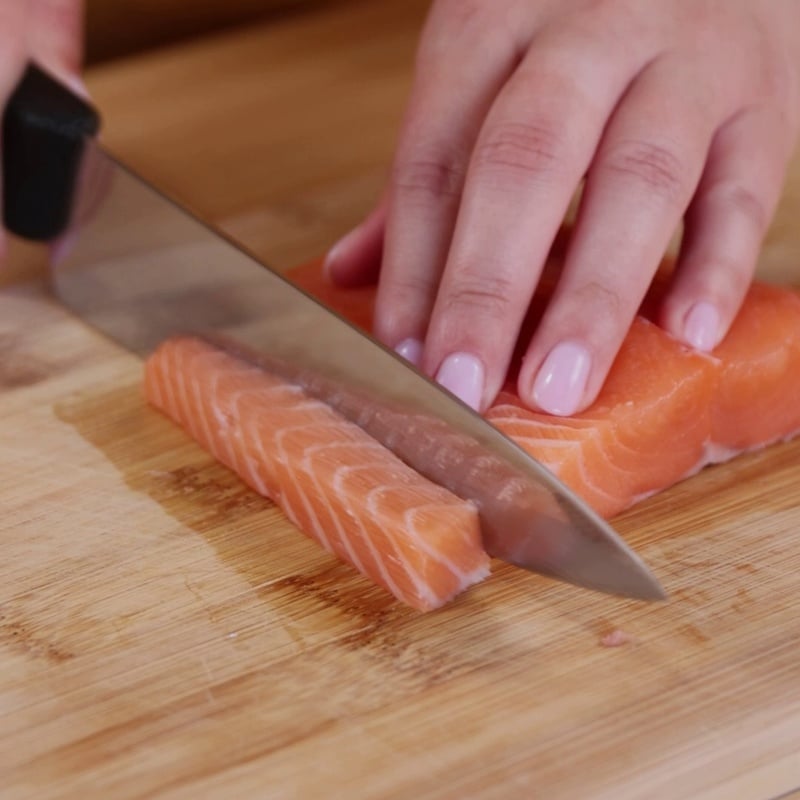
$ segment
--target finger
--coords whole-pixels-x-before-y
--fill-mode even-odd
[[[375,283],[378,278],[383,248],[386,217],[386,201],[385,196],[366,219],[332,247],[325,260],[323,269],[329,280],[338,285],[345,287],[356,287]]]
[[[483,126],[473,154],[452,245],[430,323],[423,364],[424,369],[468,403],[482,409],[489,405],[503,383],[523,318],[546,259],[577,186],[590,163],[608,116],[638,67],[634,51],[609,57],[605,41],[599,36],[543,34],[497,99]]]
[[[517,45],[513,37],[493,24],[489,4],[463,3],[473,10],[468,16],[453,2],[436,4],[420,46],[414,85],[400,134],[390,183],[383,260],[376,299],[375,332],[387,345],[419,352],[450,242],[470,152],[487,109],[518,60]],[[491,54],[484,58],[475,56],[476,52]]]
[[[87,92],[80,78],[83,60],[84,32],[84,0],[27,0],[29,7],[29,22],[28,26],[30,55],[38,63],[63,81],[75,91],[85,96]]]
[[[9,98],[18,84],[25,68],[27,53],[26,31],[27,27],[27,6],[17,0],[0,0],[0,110],[4,109]],[[0,260],[4,260],[7,250],[7,234],[0,228]]]
[[[737,115],[716,134],[701,183],[687,215],[685,233],[673,283],[661,308],[660,323],[665,329],[691,346],[706,351],[713,349],[725,335],[740,307],[755,271],[763,240],[780,198],[787,164],[791,155],[793,140],[791,127],[775,113],[765,109],[751,109]]]
[[[706,95],[697,79],[698,67],[665,57],[650,64],[635,81],[611,119],[589,174],[560,282],[527,351],[519,379],[518,392],[525,403],[551,414],[570,415],[583,409],[596,398],[643,297],[699,181],[716,122],[721,119],[720,98]]]

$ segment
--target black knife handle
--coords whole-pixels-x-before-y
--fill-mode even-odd
[[[18,236],[35,241],[51,241],[67,229],[86,138],[95,136],[100,126],[100,116],[94,108],[36,65],[30,63],[4,110],[2,133],[3,221],[5,228]]]

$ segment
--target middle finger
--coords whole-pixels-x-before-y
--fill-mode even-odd
[[[593,156],[609,114],[640,66],[642,55],[633,48],[622,51],[596,31],[592,35],[543,32],[499,95],[485,122],[473,152],[451,248],[430,321],[422,368],[476,409],[488,406],[503,382],[520,325],[549,250],[572,197]]]
[[[586,407],[598,393],[638,307],[695,190],[716,125],[724,115],[729,98],[712,91],[696,76],[704,72],[679,55],[663,57],[652,62],[634,82],[608,125],[588,178],[559,284],[528,349],[519,378],[519,393],[525,403],[551,413],[571,414]]]

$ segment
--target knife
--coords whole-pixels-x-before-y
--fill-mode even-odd
[[[320,303],[223,234],[135,174],[99,143],[100,118],[96,110],[35,64],[29,64],[3,115],[3,216],[6,229],[23,238],[44,243],[73,239],[70,254],[50,268],[49,282],[57,298],[79,318],[132,353],[144,358],[164,339],[179,332],[222,338],[279,375],[295,382],[357,424],[422,475],[477,505],[485,550],[491,556],[539,574],[595,591],[643,600],[662,600],[667,596],[652,572],[612,527],[541,464],[457,398],[378,342]]]

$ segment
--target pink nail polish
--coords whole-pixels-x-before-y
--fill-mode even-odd
[[[581,404],[586,388],[591,365],[591,356],[584,346],[569,342],[564,342],[557,345],[546,358],[539,371],[533,386],[533,398],[537,405],[546,413],[567,416],[575,413]]]
[[[479,410],[484,388],[484,368],[480,360],[473,355],[466,353],[457,353],[447,357],[443,362],[436,376],[436,380],[445,388],[454,394],[475,410]]]
[[[718,310],[710,303],[703,301],[694,305],[686,315],[684,326],[684,338],[687,343],[698,350],[709,351],[713,349],[717,343],[720,322]]]
[[[420,365],[423,351],[423,343],[417,339],[409,338],[404,340],[396,346],[395,350],[399,355],[412,364],[417,367]]]

